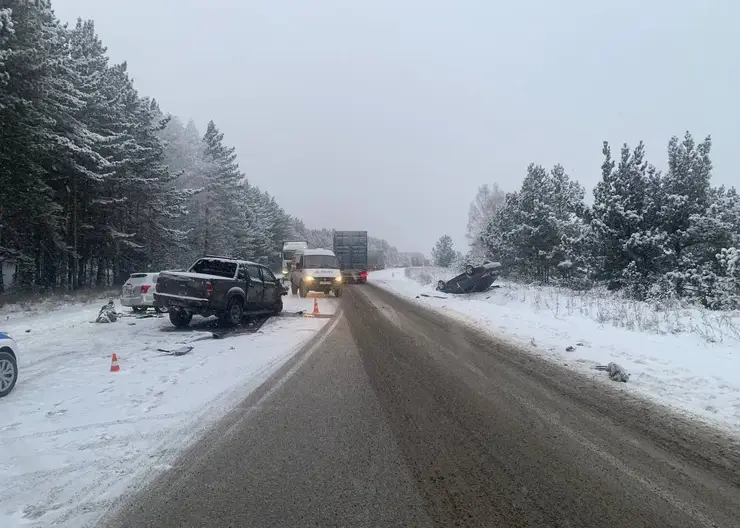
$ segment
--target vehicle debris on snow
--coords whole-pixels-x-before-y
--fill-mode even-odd
[[[623,367],[611,361],[609,364],[605,366],[601,365],[594,367],[597,370],[606,371],[612,381],[622,382],[626,382],[629,380],[630,376]]]
[[[114,300],[110,299],[108,303],[101,308],[95,322],[98,323],[111,323],[117,321],[118,315],[115,308]]]

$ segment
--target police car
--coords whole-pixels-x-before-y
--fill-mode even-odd
[[[18,353],[18,346],[14,339],[9,334],[0,331],[0,397],[4,397],[12,391],[16,383],[18,375],[17,361]]]

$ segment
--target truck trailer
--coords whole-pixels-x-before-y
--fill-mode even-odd
[[[368,266],[368,240],[367,231],[334,231],[333,238],[333,250],[338,260],[344,283],[365,283],[367,280]]]

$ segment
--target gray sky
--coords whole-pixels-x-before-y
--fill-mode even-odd
[[[418,0],[329,1],[239,0],[53,0],[60,19],[92,18],[114,62],[127,61],[140,93],[157,98],[165,111],[195,120],[202,132],[212,118],[238,152],[241,167],[251,181],[272,193],[288,213],[303,218],[310,227],[365,229],[402,249],[428,252],[437,238],[446,232],[463,247],[468,206],[479,184],[497,182],[507,191],[518,189],[529,161],[550,166],[559,162],[590,191],[600,177],[601,143],[646,142],[649,161],[663,167],[668,137],[690,130],[697,139],[713,134],[714,183],[740,184],[736,160],[740,138],[740,2],[736,0],[621,0],[614,2],[587,0],[454,1]]]

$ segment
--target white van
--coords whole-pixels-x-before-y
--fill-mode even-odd
[[[294,294],[298,293],[301,297],[306,297],[309,291],[321,291],[328,295],[332,291],[336,297],[341,296],[342,286],[342,277],[337,259],[333,251],[324,249],[305,249],[295,253],[295,263],[290,274],[291,286],[291,292]]]

